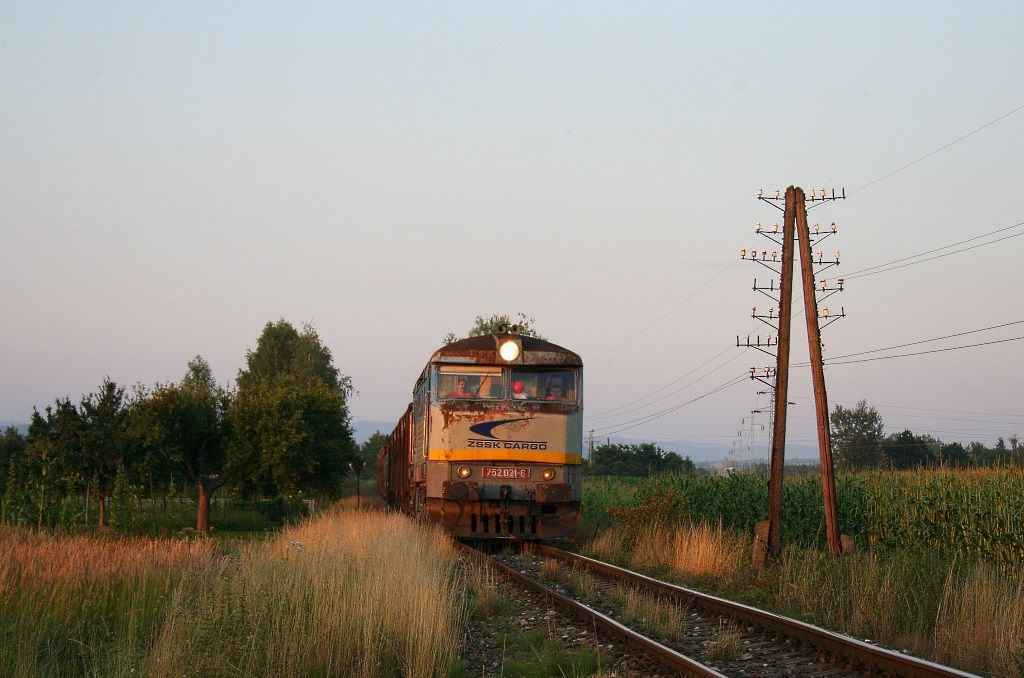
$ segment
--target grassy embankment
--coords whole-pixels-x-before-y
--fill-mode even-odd
[[[852,529],[860,546],[835,560],[817,546],[821,538],[820,489],[812,477],[787,483],[785,498],[787,546],[781,558],[762,570],[750,567],[752,521],[758,518],[766,480],[757,477],[590,482],[585,489],[589,525],[596,526],[596,535],[586,546],[595,556],[666,575],[715,593],[803,618],[861,638],[866,638],[968,669],[1006,677],[1024,674],[1024,578],[1014,540],[1021,538],[1019,508],[1024,476],[1020,471],[987,471],[959,475],[951,472],[861,474],[840,478],[841,519],[845,531]]]
[[[466,610],[460,576],[448,541],[436,531],[423,531],[399,515],[341,510],[288,528],[261,542],[53,536],[19,529],[0,529],[0,638],[0,674],[13,676],[82,674],[99,676],[160,675],[444,675],[457,661],[456,652]]]

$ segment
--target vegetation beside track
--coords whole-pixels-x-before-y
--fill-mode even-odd
[[[149,539],[51,535],[22,528],[0,528],[0,593],[0,674],[10,676],[127,675],[358,675],[446,675],[455,664],[466,611],[465,588],[448,540],[437,530],[423,530],[400,515],[376,512],[334,511],[272,534],[265,541]]]
[[[822,532],[820,486],[812,477],[786,482],[784,534],[787,545],[781,558],[764,569],[751,568],[752,523],[762,518],[768,495],[764,477],[665,477],[628,481],[619,479],[585,483],[584,503],[587,524],[598,528],[584,548],[594,556],[682,582],[696,588],[817,623],[836,630],[963,668],[1005,677],[1024,674],[1024,570],[1001,551],[981,553],[973,540],[970,548],[958,548],[937,536],[955,533],[991,534],[991,544],[1020,538],[1024,530],[1013,527],[1013,507],[1024,505],[1016,494],[1024,485],[1024,471],[1016,469],[957,472],[865,473],[839,477],[841,516],[843,532],[859,529],[851,514],[857,506],[871,508],[862,514],[857,548],[836,560],[817,547]],[[844,504],[844,489],[862,493],[857,501]],[[881,535],[883,526],[892,526],[891,536],[867,538],[864,533]],[[994,492],[1007,498],[996,503]]]

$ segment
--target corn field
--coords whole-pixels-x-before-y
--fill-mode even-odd
[[[972,557],[1009,568],[1024,567],[1024,469],[1008,469],[863,472],[838,476],[836,482],[841,530],[862,546],[911,548]],[[735,473],[724,477],[663,476],[644,480],[634,485],[601,486],[600,481],[586,491],[606,507],[642,504],[651,497],[675,496],[689,519],[714,523],[720,520],[725,528],[751,533],[756,522],[766,518],[768,498],[768,478],[751,474]],[[806,546],[823,546],[825,537],[820,477],[806,476],[785,481],[783,496],[783,534],[785,541]],[[617,497],[610,496],[614,488],[621,492]],[[591,516],[595,522],[602,522],[601,516]]]

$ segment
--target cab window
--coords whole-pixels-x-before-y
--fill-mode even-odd
[[[512,370],[510,388],[512,399],[523,400],[566,402],[573,402],[577,401],[576,371],[568,369],[548,369],[548,370],[516,368]]]
[[[438,370],[437,381],[437,397],[443,400],[478,399],[502,399],[506,396],[501,367],[440,366]]]

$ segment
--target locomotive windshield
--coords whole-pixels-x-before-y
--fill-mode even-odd
[[[501,367],[483,367],[441,366],[438,371],[437,394],[442,399],[503,399],[505,395],[505,387]]]
[[[501,367],[481,366],[443,365],[436,368],[436,395],[441,400],[473,399],[478,400],[498,400],[509,398],[516,400],[573,403],[578,400],[578,371],[574,369],[554,368],[513,368],[504,372]]]
[[[511,373],[511,395],[512,399],[566,402],[575,402],[577,398],[576,371],[568,369],[528,369],[514,368]]]

